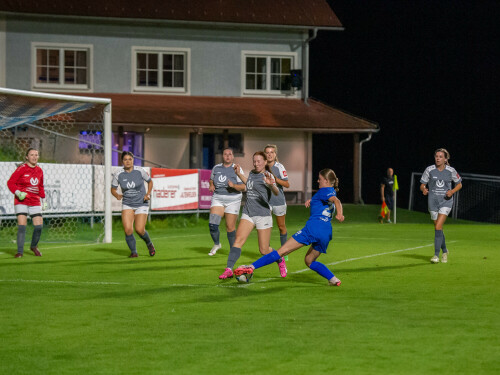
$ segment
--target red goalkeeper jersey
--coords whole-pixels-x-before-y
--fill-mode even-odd
[[[10,178],[7,183],[9,189],[14,195],[17,190],[27,193],[27,195],[25,199],[21,201],[15,195],[15,205],[22,204],[29,206],[41,206],[40,198],[45,198],[45,194],[43,180],[43,171],[39,166],[31,167],[26,163],[19,166]]]

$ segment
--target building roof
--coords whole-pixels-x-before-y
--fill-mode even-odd
[[[346,133],[363,132],[375,132],[379,130],[378,124],[350,114],[332,107],[313,99],[309,99],[307,105],[303,100],[294,99],[208,97],[155,95],[94,93],[87,96],[106,98],[110,98],[112,102],[112,125],[139,126],[184,127],[210,129],[224,129],[228,128],[239,129],[276,130],[300,130],[318,132],[342,132]]]
[[[125,19],[136,19],[182,21],[205,23],[213,23],[271,25],[281,25],[298,27],[337,28],[342,28],[342,25],[326,0],[144,0],[140,1],[124,0],[98,0],[76,1],[54,0],[9,0],[0,2],[0,12],[8,12],[30,14],[41,14],[67,16],[96,17],[101,17]]]

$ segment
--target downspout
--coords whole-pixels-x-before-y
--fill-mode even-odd
[[[359,142],[359,149],[360,147],[359,156],[359,164],[358,168],[359,178],[359,199],[361,204],[364,204],[361,193],[362,191],[362,147],[363,143],[370,141],[372,137],[372,133],[369,133],[368,137],[365,139]]]
[[[306,39],[304,43],[304,53],[303,51],[304,56],[303,61],[304,83],[303,88],[304,102],[307,106],[308,105],[309,89],[309,43],[317,37],[318,28],[313,28],[313,35]]]

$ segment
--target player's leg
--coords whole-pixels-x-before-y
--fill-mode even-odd
[[[136,242],[135,238],[133,234],[133,226],[135,214],[133,209],[123,209],[121,217],[122,217],[122,224],[124,229],[126,242],[131,252],[130,257],[137,257]]]
[[[224,215],[224,208],[221,204],[221,206],[212,206],[210,210],[209,221],[209,226],[210,234],[214,244],[212,248],[209,253],[210,256],[212,256],[221,248],[220,239],[220,232],[219,228],[221,220]]]
[[[15,209],[17,217],[17,252],[15,257],[23,257],[25,238],[26,234],[27,220],[27,206],[23,205],[15,205]],[[24,206],[22,208],[17,206]],[[25,207],[25,213],[24,209]]]
[[[42,254],[39,250],[37,246],[41,236],[43,225],[43,219],[40,210],[41,212],[41,207],[37,205],[36,209],[34,206],[33,208],[36,213],[30,214],[34,227],[30,248],[36,256],[42,256]]]
[[[135,231],[139,236],[145,243],[148,249],[149,255],[154,256],[156,252],[155,248],[146,229],[146,224],[148,216],[147,207],[143,208],[145,209],[140,208],[135,211],[134,223]]]
[[[225,271],[219,276],[220,279],[224,279],[233,277],[233,270],[234,266],[241,255],[241,248],[244,244],[255,225],[251,218],[246,215],[242,215],[238,228],[236,232],[236,238],[234,243],[230,250]]]
[[[435,249],[435,255],[431,260],[439,256],[440,250],[443,249],[442,262],[446,263],[448,259],[448,251],[445,245],[445,239],[443,231],[443,227],[445,222],[447,218],[447,214],[440,212],[438,214],[437,219],[434,221],[435,225],[435,237],[434,241]],[[439,257],[438,259],[439,262]],[[433,262],[436,263],[438,262]]]
[[[341,282],[323,263],[317,261],[317,259],[320,255],[322,253],[316,250],[311,246],[308,251],[305,257],[305,264],[312,270],[316,272],[321,276],[328,280],[330,285],[340,286]]]
[[[239,196],[231,203],[226,206],[224,211],[225,215],[226,227],[227,236],[230,247],[233,247],[236,237],[236,224],[241,204],[241,197]]]
[[[278,250],[274,250],[263,256],[257,260],[249,266],[243,266],[239,267],[235,270],[235,274],[249,273],[253,273],[253,270],[263,267],[276,262],[284,256],[304,246],[304,244],[298,242],[292,237]]]

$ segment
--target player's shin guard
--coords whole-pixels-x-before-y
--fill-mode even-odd
[[[151,240],[149,235],[147,231],[144,231],[146,232],[142,235],[139,234],[139,236],[146,244],[147,245],[151,244]]]
[[[218,215],[214,214],[210,214],[209,217],[209,224],[210,234],[212,238],[215,245],[221,244],[220,243],[220,236],[219,227],[222,217]]]
[[[439,256],[441,248],[443,241],[444,236],[443,235],[443,231],[441,230],[435,230],[435,238],[434,242],[435,246],[435,256]]]
[[[238,259],[240,258],[242,249],[237,247],[232,246],[229,253],[227,263],[227,268],[229,268],[233,269]]]
[[[126,242],[132,254],[133,253],[137,253],[136,246],[136,241],[134,236],[133,234],[131,235],[127,235],[125,236]]]
[[[26,225],[18,225],[17,238],[17,252],[21,254],[23,254],[25,240],[26,230]]]
[[[334,274],[323,264],[319,262],[315,261],[314,262],[313,261],[309,267],[309,268],[328,280],[329,280],[334,277]]]
[[[227,232],[227,236],[229,243],[230,247],[233,247],[236,237],[236,230],[235,230],[231,232]]]
[[[36,225],[35,224],[34,229],[31,242],[31,248],[35,248],[37,245],[40,239],[42,231],[43,225]]]
[[[281,257],[277,251],[273,249],[273,251],[263,256],[253,263],[252,264],[256,270],[257,269],[263,267],[272,263],[276,262],[281,259]]]

